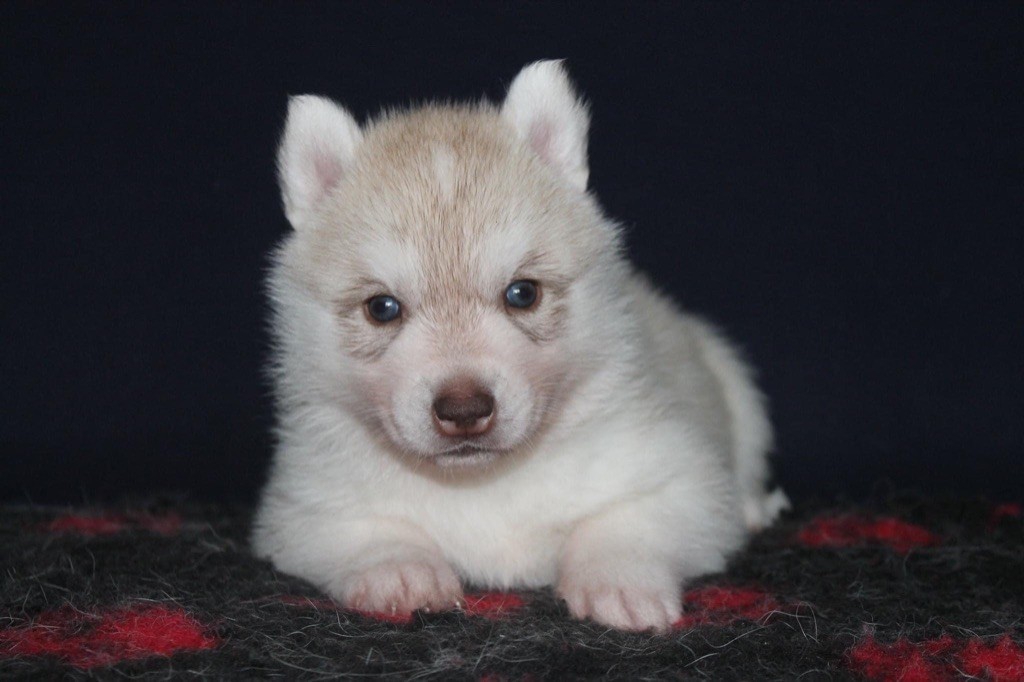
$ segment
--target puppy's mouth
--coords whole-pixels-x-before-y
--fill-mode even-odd
[[[502,455],[504,451],[473,442],[464,442],[437,453],[431,458],[436,465],[447,468],[466,467],[477,466],[491,461]]]

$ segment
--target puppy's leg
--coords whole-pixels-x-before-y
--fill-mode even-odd
[[[304,538],[300,549],[288,546],[286,536],[281,551],[272,552],[279,567],[313,581],[347,607],[367,611],[387,613],[408,613],[418,609],[445,610],[458,607],[462,601],[462,589],[458,578],[437,547],[422,530],[408,522],[391,518],[368,518],[344,523],[324,519],[310,538],[309,522],[303,530],[292,529],[291,536]]]
[[[390,547],[378,562],[348,576],[331,592],[343,594],[342,600],[348,607],[366,611],[389,613],[408,613],[421,609],[440,611],[458,608],[462,603],[462,589],[457,577],[449,565],[434,553],[420,551],[410,547]]]
[[[701,510],[701,500],[691,497],[688,505],[680,507],[678,497],[667,492],[622,503],[580,523],[571,534],[562,554],[557,592],[566,602],[573,617],[586,618],[617,629],[667,631],[681,615],[681,595],[683,580],[725,568],[725,554],[742,542],[742,523],[738,513],[715,519],[719,511],[713,503]]]

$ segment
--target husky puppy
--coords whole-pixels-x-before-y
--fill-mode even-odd
[[[557,60],[525,66],[500,104],[437,105],[386,113],[361,127],[347,110],[323,97],[291,98],[277,162],[285,212],[293,228],[274,253],[270,277],[278,447],[254,526],[253,548],[280,569],[316,584],[348,607],[387,613],[458,608],[463,582],[497,588],[553,586],[573,615],[617,628],[666,630],[680,616],[683,581],[722,568],[750,531],[770,523],[786,502],[782,491],[766,492],[767,454],[772,438],[763,399],[736,351],[710,325],[682,312],[635,271],[624,256],[621,227],[605,216],[587,186],[588,111]]]

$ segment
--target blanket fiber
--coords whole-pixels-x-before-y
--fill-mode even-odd
[[[872,502],[800,505],[776,526],[754,538],[723,574],[711,575],[686,587],[683,617],[669,635],[624,633],[569,619],[565,608],[549,591],[498,593],[470,589],[463,612],[390,616],[345,611],[303,581],[279,573],[247,552],[248,510],[197,505],[172,499],[108,508],[6,507],[0,514],[0,679],[172,679],[205,676],[217,679],[300,678],[519,680],[564,679],[733,679],[1024,680],[1024,525],[1021,504],[968,500],[935,500],[889,493]]]

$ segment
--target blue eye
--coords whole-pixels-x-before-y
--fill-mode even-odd
[[[379,295],[368,299],[365,305],[367,313],[374,321],[381,323],[386,323],[396,320],[401,314],[401,307],[399,301],[395,298],[389,295]]]
[[[539,293],[539,285],[535,282],[527,280],[518,280],[511,283],[507,288],[505,292],[505,301],[509,307],[520,309],[527,309],[533,306],[537,302]]]

